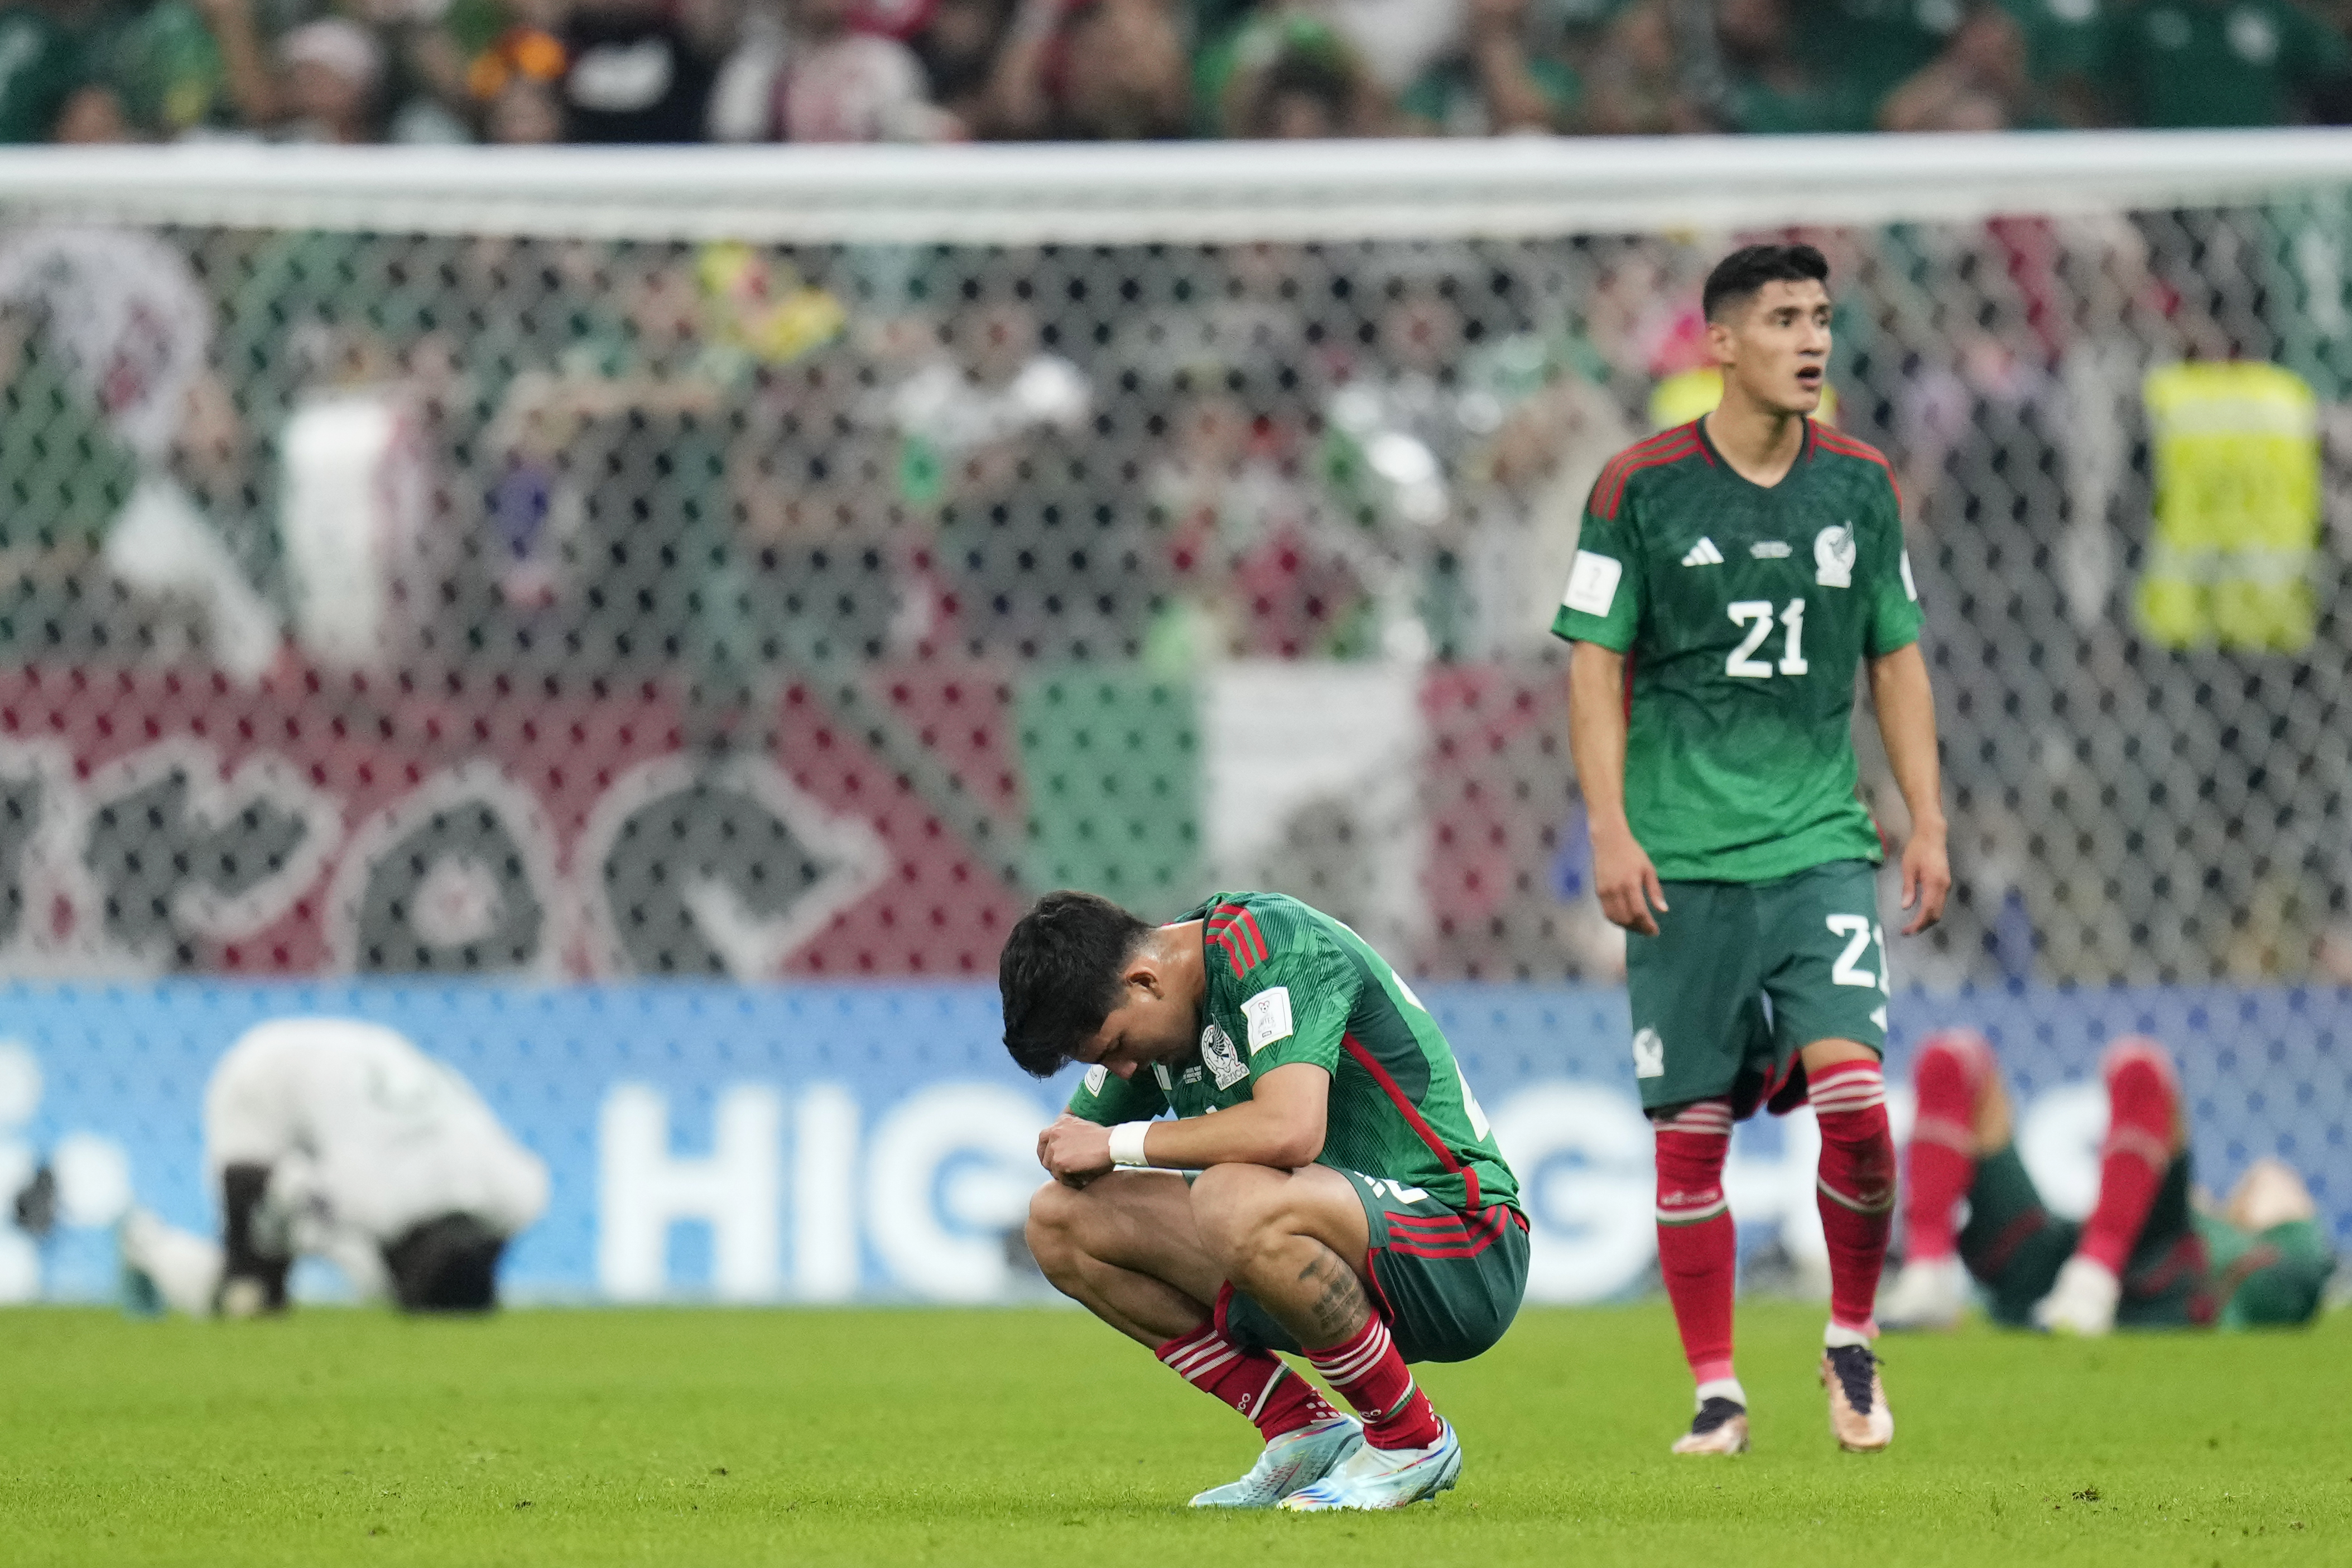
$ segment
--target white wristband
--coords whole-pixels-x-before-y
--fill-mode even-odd
[[[1114,1126],[1110,1131],[1108,1142],[1110,1158],[1114,1167],[1139,1168],[1148,1166],[1148,1161],[1144,1152],[1145,1139],[1150,1125],[1149,1121],[1132,1121]]]

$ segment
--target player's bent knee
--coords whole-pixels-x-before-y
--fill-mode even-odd
[[[1197,1227],[1214,1255],[1230,1268],[1239,1267],[1261,1249],[1296,1233],[1297,1227],[1287,1173],[1254,1165],[1218,1165],[1201,1172],[1192,1185],[1192,1203]]]
[[[1034,1261],[1049,1279],[1073,1267],[1081,1250],[1076,1243],[1080,1193],[1057,1181],[1047,1181],[1033,1194],[1024,1228],[1024,1240]]]

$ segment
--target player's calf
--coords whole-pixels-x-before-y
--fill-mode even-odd
[[[288,1305],[287,1284],[293,1259],[283,1216],[268,1201],[271,1170],[268,1166],[242,1163],[226,1164],[222,1173],[225,1264],[218,1289],[217,1309],[224,1316],[250,1317],[267,1311],[283,1311]]]
[[[1852,1451],[1881,1450],[1891,1442],[1894,1426],[1871,1343],[1877,1331],[1872,1314],[1890,1233],[1895,1195],[1895,1159],[1880,1065],[1874,1056],[1836,1061],[1809,1074],[1809,1096],[1823,1140],[1817,1185],[1832,1272],[1832,1308],[1820,1373],[1828,1394],[1831,1428],[1841,1447]]]
[[[1906,1243],[1905,1266],[1881,1297],[1876,1320],[1889,1330],[1948,1328],[1958,1324],[1970,1300],[1969,1280],[1957,1248],[1957,1210],[1974,1180],[1979,1149],[1979,1108],[1995,1071],[1990,1043],[1973,1030],[1947,1028],[1925,1038],[1912,1070],[1918,1110],[1907,1149],[1902,1202]]]
[[[1733,1304],[1736,1278],[1736,1235],[1721,1178],[1733,1122],[1728,1100],[1710,1099],[1654,1114],[1656,1182],[1655,1215],[1662,1275],[1696,1387],[1696,1410],[1691,1428],[1673,1444],[1674,1453],[1689,1455],[1738,1453],[1748,1447],[1747,1397],[1733,1371]]]
[[[1383,1450],[1420,1450],[1440,1444],[1443,1428],[1372,1305],[1358,1271],[1370,1243],[1360,1199],[1346,1178],[1319,1166],[1287,1173],[1262,1167],[1225,1165],[1204,1171],[1193,1184],[1194,1213],[1202,1236],[1234,1289],[1250,1296],[1306,1348],[1310,1362],[1363,1417],[1367,1445]]]
[[[2129,1037],[2111,1044],[2101,1063],[2109,1100],[2109,1129],[2102,1152],[2098,1197],[2072,1257],[2063,1264],[2051,1291],[2032,1308],[2033,1321],[2043,1330],[2095,1337],[2112,1331],[2121,1294],[2120,1276],[2145,1227],[2164,1176],[2182,1142],[2181,1099],[2173,1066],[2161,1046],[2144,1037]]]

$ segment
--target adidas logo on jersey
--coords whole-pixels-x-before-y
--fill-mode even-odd
[[[1703,536],[1696,543],[1681,560],[1681,564],[1689,567],[1724,563],[1724,558],[1711,540]]]

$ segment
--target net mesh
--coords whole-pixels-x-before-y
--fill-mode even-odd
[[[0,238],[0,961],[11,973],[986,975],[1006,924],[1036,890],[1085,885],[1163,915],[1213,886],[1276,886],[1346,917],[1412,972],[1439,978],[1610,979],[1622,958],[1591,897],[1551,619],[1591,479],[1622,445],[1708,405],[1696,283],[1736,235],[1600,232],[1504,239],[1033,246],[688,242],[56,222],[20,215]],[[2352,359],[2352,203],[2335,186],[2238,205],[1821,228],[1838,297],[1835,419],[1889,453],[1903,486],[1942,725],[1958,888],[1946,926],[1908,951],[1906,982],[2160,982],[2350,976],[2341,541]],[[1865,719],[1864,788],[1892,832],[1903,813]]]

